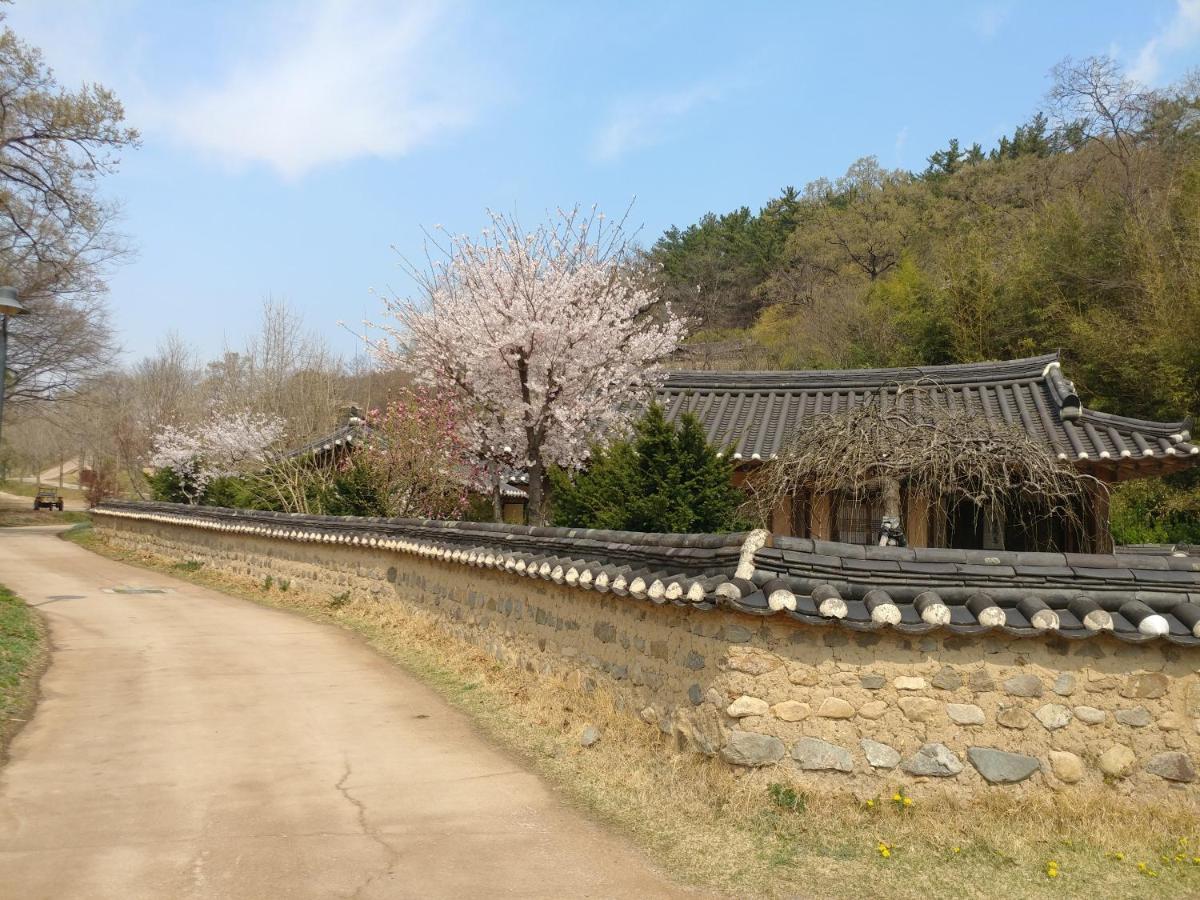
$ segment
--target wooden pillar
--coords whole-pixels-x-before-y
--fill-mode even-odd
[[[931,527],[930,505],[928,495],[923,492],[915,491],[907,491],[904,524],[905,535],[909,546],[921,548],[930,546],[930,536]]]
[[[813,495],[810,507],[810,534],[813,539],[830,540],[833,530],[832,514],[833,510],[832,498],[827,492]]]
[[[770,519],[769,528],[774,534],[784,536],[792,536],[796,534],[793,518],[794,497],[788,496],[781,499],[778,505],[772,512]]]
[[[1086,506],[1086,523],[1091,553],[1112,553],[1114,549],[1110,528],[1109,513],[1109,493],[1107,484],[1090,484]]]
[[[945,497],[926,498],[931,508],[929,517],[930,529],[927,546],[934,547],[949,547],[949,514],[948,503]]]

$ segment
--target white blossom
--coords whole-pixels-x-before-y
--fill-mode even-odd
[[[185,493],[191,503],[198,502],[208,485],[217,478],[239,474],[248,466],[264,462],[268,456],[268,450],[282,438],[285,426],[281,420],[256,414],[249,411],[239,411],[216,416],[204,423],[187,428],[164,426],[156,432],[150,465],[156,468],[170,468],[179,476]]]
[[[636,413],[663,375],[657,363],[676,348],[685,333],[684,322],[659,302],[631,267],[628,245],[619,225],[607,225],[595,211],[581,216],[577,208],[527,233],[513,219],[495,214],[480,240],[454,235],[427,272],[410,270],[422,288],[420,300],[385,299],[386,310],[397,324],[381,326],[387,337],[375,344],[381,357],[412,372],[418,379],[455,392],[471,415],[473,437],[485,459],[527,467],[530,474],[530,499],[535,517],[540,513],[541,483],[546,465],[577,466],[584,460],[589,443],[621,427]]]

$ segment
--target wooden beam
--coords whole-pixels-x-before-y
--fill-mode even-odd
[[[1087,500],[1087,525],[1091,552],[1100,553],[1110,553],[1114,551],[1110,525],[1110,496],[1105,484],[1092,484],[1089,489]]]
[[[910,547],[930,547],[931,515],[929,497],[924,492],[916,491],[907,491],[904,524],[904,532]]]
[[[832,508],[832,498],[827,492],[813,495],[810,507],[810,536],[815,539],[830,540],[833,531]]]
[[[777,535],[788,536],[796,535],[793,518],[794,497],[788,496],[781,499],[778,505],[772,512],[770,520],[770,531]]]

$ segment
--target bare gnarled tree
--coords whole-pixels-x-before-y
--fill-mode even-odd
[[[899,485],[933,498],[971,501],[980,512],[1016,504],[1029,519],[1058,518],[1069,529],[1082,529],[1079,499],[1100,483],[1050,454],[1021,428],[993,421],[946,402],[944,395],[928,382],[887,387],[846,412],[818,415],[794,435],[789,443],[748,482],[748,514],[764,524],[783,503],[803,494],[843,493],[860,499],[875,492],[882,495],[885,516],[899,516]]]
[[[0,283],[15,286],[30,313],[11,322],[9,396],[15,401],[48,400],[71,395],[84,380],[110,361],[114,347],[103,298],[107,268],[129,252],[123,238],[113,229],[117,206],[98,194],[98,180],[116,169],[118,151],[138,144],[138,132],[123,125],[124,109],[113,93],[99,84],[85,84],[74,92],[63,89],[37,49],[25,43],[6,27],[0,34]]]

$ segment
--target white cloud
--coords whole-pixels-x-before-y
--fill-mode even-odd
[[[397,158],[443,134],[472,122],[478,107],[478,95],[445,39],[448,28],[446,11],[435,2],[413,2],[400,5],[370,0],[320,0],[299,15],[281,14],[271,27],[274,45],[248,58],[234,59],[212,85],[196,88],[158,106],[156,117],[177,139],[234,166],[263,163],[289,179],[319,167],[364,157]]]
[[[42,49],[65,85],[96,79],[115,89],[126,105],[129,121],[149,137],[165,136],[231,167],[262,164],[291,179],[317,168],[366,157],[395,158],[467,124],[502,91],[503,74],[492,68],[482,77],[483,53],[468,44],[481,42],[482,28],[452,0],[285,0],[237,4],[229,11],[212,11],[149,0],[38,0],[13,7],[8,19],[19,34]],[[199,46],[179,46],[178,41],[193,41]]]
[[[978,35],[985,39],[991,39],[1000,31],[1010,14],[1010,9],[1007,5],[995,4],[988,4],[976,10],[972,23],[973,28]]]
[[[1168,24],[1142,47],[1129,71],[1129,77],[1147,86],[1155,85],[1161,75],[1164,58],[1189,48],[1200,40],[1200,0],[1177,0],[1177,8],[1174,16]]]
[[[711,84],[700,84],[682,90],[627,97],[616,103],[595,137],[591,151],[592,158],[600,162],[612,162],[632,151],[657,144],[667,139],[672,128],[694,111],[721,98],[724,92]]]

